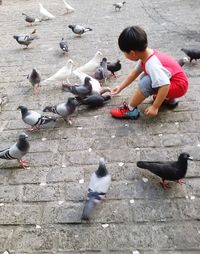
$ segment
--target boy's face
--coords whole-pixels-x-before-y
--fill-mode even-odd
[[[138,61],[139,59],[139,55],[138,57],[137,51],[135,51],[131,50],[129,53],[125,52],[123,52],[126,58],[132,61]]]

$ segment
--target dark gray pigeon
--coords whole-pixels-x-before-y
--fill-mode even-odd
[[[39,22],[41,21],[37,18],[34,18],[29,16],[24,13],[21,14],[25,16],[25,21],[32,25],[34,22]]]
[[[98,107],[100,107],[104,105],[106,101],[107,101],[111,99],[111,96],[109,95],[101,95],[97,93],[86,97],[87,98],[82,98],[78,97],[77,100],[80,104],[87,105],[89,108],[94,109]]]
[[[67,53],[69,50],[67,41],[63,38],[62,38],[59,44],[60,47],[63,52],[63,53]]]
[[[161,186],[162,184],[163,188],[168,188],[170,188],[169,187],[168,183],[164,182],[167,180],[171,181],[175,181],[178,183],[182,184],[183,182],[181,179],[185,177],[187,170],[188,164],[188,160],[192,160],[192,159],[188,153],[181,153],[179,156],[177,161],[138,161],[136,165],[140,168],[146,169],[153,173],[154,174],[162,178]]]
[[[27,77],[29,81],[32,85],[34,89],[34,94],[38,95],[39,93],[39,89],[41,80],[41,76],[40,75],[35,68],[34,68],[31,73],[30,75],[29,73]]]
[[[100,66],[98,67],[97,68],[94,75],[95,79],[100,80],[104,80],[110,76],[111,74],[109,70],[108,72],[107,63],[107,58],[103,58],[101,62],[100,61]]]
[[[64,91],[70,92],[76,96],[84,98],[85,97],[91,94],[92,90],[92,85],[90,81],[91,81],[90,77],[85,77],[84,82],[84,84],[79,85],[75,85],[63,84],[62,87]]]
[[[2,150],[0,150],[0,158],[8,160],[17,159],[20,164],[23,168],[26,168],[28,165],[28,161],[26,160],[22,160],[22,157],[26,154],[28,153],[30,146],[28,140],[27,142],[28,135],[24,134],[26,133],[21,133],[19,136],[17,143],[16,143],[10,147]]]
[[[44,108],[43,112],[51,112],[60,115],[65,121],[67,123],[71,125],[72,123],[70,119],[69,120],[69,116],[75,112],[76,107],[77,103],[75,98],[73,97],[69,97],[67,103],[63,103],[53,106],[48,106]]]
[[[186,49],[182,48],[181,51],[183,51],[190,59],[190,63],[193,61],[191,60],[195,60],[200,59],[200,50],[198,49]]]
[[[13,38],[16,39],[17,42],[21,45],[25,45],[27,47],[31,44],[33,40],[38,38],[38,37],[34,35],[34,37],[32,34],[36,33],[36,29],[34,29],[32,33],[29,35],[30,34],[22,35],[14,35]]]
[[[120,11],[122,7],[126,2],[124,1],[122,2],[121,2],[113,4],[114,8],[115,6],[115,11]]]
[[[114,76],[115,76],[115,72],[119,71],[121,69],[121,65],[120,60],[115,61],[117,62],[107,62],[107,68],[113,75]]]
[[[84,209],[83,208],[82,220],[86,220],[86,221],[90,220],[92,212],[97,203],[100,203],[104,198],[105,200],[106,194],[107,192],[111,183],[111,177],[107,170],[106,165],[105,167],[105,162],[103,158],[102,157],[99,161],[99,166],[97,170],[92,174],[88,188],[88,192],[87,199]]]
[[[88,27],[80,26],[82,25],[69,25],[68,27],[76,34],[80,36],[85,33],[89,31],[92,31],[92,29]]]
[[[28,110],[28,108],[24,106],[20,106],[16,109],[20,109],[21,111],[22,118],[23,122],[31,126],[32,127],[27,130],[30,131],[39,130],[42,126],[46,125],[51,122],[55,122],[56,120],[55,118],[47,117],[49,116],[44,116],[34,111],[32,111]]]

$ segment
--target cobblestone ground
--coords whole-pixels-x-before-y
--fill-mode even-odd
[[[25,156],[30,162],[30,168],[26,170],[18,169],[16,161],[0,161],[0,252],[7,250],[11,253],[25,254],[80,253],[131,253],[152,254],[156,253],[173,254],[188,253],[186,254],[200,253],[200,171],[199,152],[200,148],[199,131],[200,115],[199,104],[200,90],[199,86],[200,78],[200,63],[196,62],[183,66],[189,78],[189,90],[186,96],[180,99],[179,107],[172,111],[162,110],[157,118],[149,119],[143,115],[136,121],[120,121],[110,118],[109,110],[129,98],[132,87],[124,91],[101,109],[89,111],[81,107],[74,116],[72,128],[60,121],[58,128],[28,134],[31,146],[30,153]],[[109,81],[108,85],[112,87],[119,83],[131,69],[134,64],[125,60],[117,45],[118,35],[126,26],[136,24],[142,26],[148,33],[150,46],[164,51],[177,58],[183,57],[182,47],[199,47],[200,40],[199,21],[199,1],[183,0],[129,0],[120,12],[114,12],[113,0],[73,0],[69,2],[76,10],[73,14],[63,15],[63,2],[59,1],[42,0],[45,7],[56,16],[55,20],[38,23],[36,27],[39,39],[33,42],[29,49],[25,50],[11,37],[15,34],[31,32],[33,28],[26,26],[21,11],[37,17],[39,13],[38,2],[33,0],[4,0],[0,10],[0,20],[1,24],[0,35],[1,52],[0,63],[1,77],[0,82],[1,94],[7,94],[9,101],[4,105],[0,114],[1,148],[12,144],[18,135],[26,126],[21,120],[20,112],[16,110],[19,105],[24,105],[39,112],[47,105],[65,101],[68,94],[61,91],[61,84],[57,83],[43,87],[41,96],[33,96],[32,88],[25,77],[35,66],[41,73],[44,80],[65,64],[67,58],[60,51],[58,43],[63,35],[67,37],[70,50],[69,56],[77,66],[84,64],[100,49],[110,61],[121,60],[123,67],[117,78]],[[150,160],[175,159],[181,151],[189,152],[195,161],[190,162],[185,185],[181,186],[172,183],[172,188],[166,191],[161,188],[158,178],[136,167],[136,161],[140,159]],[[106,201],[96,209],[91,223],[81,223],[80,219],[86,196],[90,175],[97,168],[99,157],[104,157],[112,177],[112,183]],[[81,39],[76,39],[67,26],[74,23],[92,26],[93,31],[84,35]],[[140,108],[142,112],[150,101],[146,101]],[[79,183],[82,178],[85,183]]]

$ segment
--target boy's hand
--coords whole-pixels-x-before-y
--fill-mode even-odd
[[[157,115],[158,113],[159,108],[157,108],[153,105],[152,105],[148,107],[147,107],[144,112],[145,114],[146,115],[152,117]]]
[[[119,85],[117,86],[112,89],[111,90],[111,95],[118,95],[116,94],[120,93],[121,89]]]

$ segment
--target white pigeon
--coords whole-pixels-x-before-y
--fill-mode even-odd
[[[67,63],[59,70],[52,76],[42,82],[44,85],[48,85],[46,84],[58,81],[67,81],[69,83],[68,77],[71,76],[73,67],[73,63],[74,64],[72,60],[70,58]]]
[[[75,9],[71,6],[64,0],[63,1],[63,2],[67,11],[67,13],[71,13],[75,11]]]
[[[41,15],[42,15],[47,18],[49,19],[53,19],[56,17],[50,13],[50,12],[45,9],[41,3],[39,3],[40,11]]]
[[[94,74],[97,67],[99,66],[102,59],[103,54],[99,51],[97,51],[93,58],[88,62],[84,65],[76,69],[79,71],[80,71],[89,75],[93,75]]]
[[[79,78],[82,84],[83,83],[84,83],[85,78],[88,77],[90,78],[90,82],[92,86],[92,92],[97,92],[99,95],[101,91],[101,86],[98,80],[97,80],[86,74],[82,72],[77,69],[73,71],[73,74]]]

